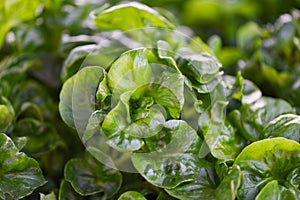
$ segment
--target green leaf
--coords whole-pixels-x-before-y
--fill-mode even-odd
[[[73,159],[69,160],[65,167],[65,179],[71,183],[73,188],[81,195],[90,195],[94,194],[101,193],[103,197],[111,197],[117,192],[121,185],[122,181],[122,176],[120,172],[113,169],[107,167],[103,164],[96,160],[89,154],[87,153],[85,159]]]
[[[214,157],[221,160],[225,160],[225,161],[234,159],[239,153],[244,146],[246,142],[238,135],[237,135],[232,126],[224,117],[225,113],[225,109],[227,105],[227,103],[223,101],[216,101],[212,106],[210,111],[202,114],[199,118],[199,126],[203,133],[205,141],[208,146],[210,151]],[[208,152],[202,150],[200,154],[201,158],[202,157],[206,156]]]
[[[72,50],[69,54],[67,58],[64,62],[62,69],[61,76],[62,80],[66,81],[66,80],[72,76],[77,73],[86,58],[93,53],[97,52],[98,49],[99,51],[99,47],[98,45],[90,44],[91,45],[86,45],[77,47],[73,49]]]
[[[28,0],[24,1],[20,0],[5,0],[1,3],[0,8],[1,11],[0,18],[1,29],[0,34],[0,46],[2,46],[4,40],[7,33],[11,28],[16,26],[25,21],[32,19],[36,16],[36,11],[40,4],[40,0],[32,0],[34,1]]]
[[[279,184],[283,186],[288,182],[287,177],[290,172],[296,168],[300,167],[300,144],[292,140],[287,139],[278,137],[279,138],[266,139],[255,142],[247,146],[239,155],[236,159],[234,163],[235,167],[239,166],[243,174],[243,181],[238,191],[238,199],[254,199],[257,194],[265,187],[267,183],[271,182],[273,180],[277,180]],[[288,188],[292,191],[297,192],[292,188]]]
[[[57,199],[55,194],[56,193],[52,192],[51,193],[46,195],[41,193],[40,194],[40,200],[56,200]]]
[[[55,128],[51,124],[47,124],[45,123],[32,118],[23,118],[25,119],[18,120],[14,128],[15,128],[14,131],[13,135],[16,136],[21,137],[25,136],[28,137],[28,141],[26,142],[25,149],[26,152],[32,154],[30,155],[35,154],[44,153],[50,151],[54,149],[58,146],[62,144],[63,144]]]
[[[198,169],[199,170],[195,175],[195,180],[190,182],[185,182],[174,188],[170,189],[166,189],[167,193],[170,195],[179,199],[185,200],[212,199],[216,199],[215,194],[215,190],[217,187],[218,182],[217,181],[217,176],[214,170],[213,164],[207,163],[204,160],[199,163],[197,163]]]
[[[255,200],[264,200],[268,199],[285,200],[295,200],[299,199],[299,196],[298,196],[292,191],[283,186],[279,185],[277,180],[272,180],[274,181],[269,182],[259,193],[256,197]]]
[[[233,168],[229,174],[223,179],[218,187],[217,186],[216,193],[216,198],[220,200],[224,199],[229,200],[235,200],[237,195],[238,188],[240,187],[242,179],[242,173],[239,167],[235,167],[237,168]]]
[[[45,184],[46,182],[44,178],[41,170],[37,161],[18,151],[18,149],[9,137],[2,133],[0,136],[0,194],[0,198],[4,199],[4,196],[8,195],[16,199],[22,198],[30,194],[37,188]]]
[[[169,188],[173,188],[181,183],[189,181],[195,180],[196,174],[199,170],[199,166],[202,166],[206,164],[201,161],[197,155],[200,147],[201,141],[197,135],[195,130],[189,126],[186,122],[179,120],[171,120],[166,123],[164,131],[171,132],[172,136],[170,142],[164,146],[160,150],[159,148],[152,152],[146,153],[134,153],[132,156],[132,161],[135,167],[144,178],[151,183],[159,187]]]
[[[98,28],[108,30],[115,30],[117,29],[125,31],[129,30],[149,27],[168,28],[174,28],[174,26],[165,18],[153,9],[143,4],[136,2],[129,2],[131,3],[122,4],[115,6],[109,8],[103,11],[103,9],[95,10],[93,14],[95,18],[95,23]]]
[[[59,192],[59,200],[79,200],[84,199],[84,198],[74,191],[70,183],[64,180],[62,181],[61,182]]]
[[[107,76],[108,80],[108,85],[114,96],[119,97],[123,93],[127,91],[133,90],[137,88],[150,83],[152,72],[151,68],[150,63],[154,58],[153,53],[149,50],[145,48],[139,48],[141,49],[136,49],[123,53],[112,65],[109,71]]]
[[[12,122],[14,118],[14,114],[11,111],[6,105],[1,105],[0,103],[0,131],[5,131]]]
[[[78,133],[83,134],[85,130],[86,126],[91,115],[95,110],[95,99],[96,93],[99,83],[104,77],[104,69],[100,67],[85,67],[65,82],[60,93],[60,97],[59,110],[62,117],[66,124],[77,129]]]
[[[298,142],[300,142],[300,136],[299,132],[300,128],[300,117],[299,115],[289,114],[283,114],[269,122],[263,131],[264,131],[264,136],[265,138],[270,137],[283,137],[294,140]]]
[[[147,200],[141,193],[133,191],[128,191],[124,193],[117,199],[120,200]]]
[[[212,56],[205,52],[204,53],[196,54],[181,55],[178,62],[179,64],[179,69],[188,79],[193,80],[197,83],[200,84],[206,84],[212,81],[216,76],[219,72],[221,65],[216,59],[216,58]]]
[[[251,104],[245,104],[241,106],[239,110],[235,110],[231,112],[229,116],[231,120],[236,127],[240,132],[247,140],[254,141],[264,138],[263,131],[264,127],[266,127],[269,122],[280,115],[287,113],[292,113],[292,106],[285,101],[280,99],[276,99],[268,97],[263,97]]]

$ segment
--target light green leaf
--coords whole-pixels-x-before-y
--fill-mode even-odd
[[[40,194],[40,200],[56,200],[57,199],[55,194],[56,193],[52,192],[51,193],[46,195],[41,193]]]
[[[144,28],[148,27],[171,28],[175,27],[169,21],[153,9],[143,4],[136,2],[129,2],[131,3],[122,4],[115,6],[109,8],[103,11],[103,9],[95,10],[93,14],[95,18],[95,23],[97,27],[101,29],[112,30],[118,29],[124,31],[134,29]]]
[[[44,178],[41,170],[37,161],[18,151],[18,149],[9,137],[4,134],[0,134],[0,194],[0,198],[4,199],[4,196],[8,195],[16,199],[22,198],[30,194],[37,188],[45,184],[46,182]]]
[[[65,82],[60,93],[60,97],[59,110],[63,120],[71,127],[76,128],[78,132],[82,135],[84,132],[89,119],[91,115],[95,110],[95,98],[96,93],[99,83],[104,77],[104,69],[100,67],[85,67],[72,77]]]
[[[277,180],[274,180],[270,182],[264,187],[263,188],[256,197],[255,200],[264,200],[268,199],[285,200],[295,200],[299,199],[297,195],[292,191],[283,186],[279,185]]]
[[[287,139],[278,137],[279,138],[266,139],[255,142],[247,146],[239,155],[236,159],[234,163],[234,167],[240,166],[244,178],[241,186],[238,191],[238,199],[243,199],[247,200],[254,199],[257,194],[271,181],[276,180],[283,186],[290,181],[286,179],[289,173],[300,166],[300,144],[292,140]],[[289,190],[296,192],[294,188],[290,187]]]
[[[210,111],[202,114],[199,118],[199,125],[203,133],[206,142],[208,146],[210,151],[214,157],[218,159],[227,161],[228,160],[233,160],[239,153],[244,146],[246,142],[238,135],[237,135],[232,126],[225,118],[225,110],[228,102],[220,101],[216,101],[212,106]],[[206,156],[208,152],[202,150],[200,154],[201,158],[202,157]]]
[[[36,11],[40,4],[40,0],[24,0],[26,1],[20,0],[2,0],[0,7],[1,12],[0,17],[0,22],[1,26],[0,33],[0,47],[1,47],[5,39],[5,37],[8,31],[12,28],[25,21],[32,19],[36,16]]]
[[[117,199],[120,200],[147,200],[141,193],[133,191],[128,191],[124,193]]]
[[[109,71],[107,76],[108,80],[108,85],[114,96],[119,97],[123,93],[127,91],[133,90],[137,88],[150,83],[152,72],[152,70],[149,63],[155,58],[152,52],[145,48],[139,48],[141,49],[136,49],[123,53],[112,65]]]

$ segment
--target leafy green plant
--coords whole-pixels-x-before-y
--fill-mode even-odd
[[[4,25],[0,32],[1,55],[0,70],[0,199],[118,199],[122,200],[129,199],[233,199],[300,199],[299,182],[300,166],[298,82],[299,40],[299,11],[295,10],[288,14],[281,16],[275,24],[266,26],[250,22],[239,29],[236,39],[236,47],[223,47],[221,38],[214,36],[205,43],[188,27],[183,27],[172,13],[160,8],[152,8],[137,2],[124,3],[110,7],[106,5],[101,7],[93,2],[51,1],[34,1],[24,5],[16,0],[11,2],[5,1],[1,7],[0,21]],[[181,8],[181,19],[191,26],[197,18],[207,19],[206,23],[219,24],[220,20],[216,16],[226,16],[225,21],[231,21],[238,16],[249,17],[261,12],[255,0],[253,4],[227,2],[222,11],[220,1],[172,1],[175,7]],[[222,36],[226,43],[233,43],[233,30],[240,26],[242,19],[222,28]],[[169,2],[154,2],[146,4],[168,5]],[[202,9],[219,11],[215,12],[197,12]]]

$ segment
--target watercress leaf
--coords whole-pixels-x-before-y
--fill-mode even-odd
[[[18,120],[14,128],[14,132],[13,135],[21,137],[24,136],[28,137],[28,141],[26,142],[25,149],[27,153],[30,153],[30,155],[44,153],[50,151],[63,144],[55,128],[55,127],[50,124],[42,122],[32,118],[23,118],[25,119]]]
[[[295,189],[298,194],[300,195],[299,187],[300,185],[300,180],[299,182],[300,176],[300,167],[295,168],[294,170],[290,171],[290,172],[286,177],[286,178],[288,182],[285,183],[285,185],[286,187]]]
[[[291,114],[283,114],[274,119],[267,124],[263,131],[264,132],[264,136],[265,138],[270,137],[283,137],[294,140],[298,142],[300,142],[300,136],[299,132],[300,126],[300,117],[299,115]]]
[[[93,112],[89,119],[87,124],[86,129],[82,138],[83,143],[85,143],[90,139],[91,139],[98,129],[99,131],[100,129],[100,125],[103,121],[106,115],[107,114],[103,111],[101,110],[97,110]]]
[[[40,0],[26,1],[26,2],[19,0],[15,0],[11,1],[3,1],[0,6],[1,13],[0,18],[1,27],[0,36],[0,46],[2,46],[4,40],[7,33],[12,27],[16,26],[25,21],[32,19],[36,16],[36,11],[40,4]]]
[[[194,199],[192,200],[203,199],[216,199],[215,194],[215,190],[217,187],[218,183],[218,179],[216,174],[214,170],[213,164],[207,162],[203,160],[197,164],[198,170],[195,175],[196,175],[194,181],[186,182],[182,183],[174,188],[170,189],[166,189],[167,193],[172,196],[178,198],[178,199],[187,200]]]
[[[75,75],[66,81],[62,88],[60,93],[60,97],[59,110],[63,120],[71,127],[76,128],[77,132],[81,135],[84,133],[88,120],[95,109],[95,96],[99,83],[104,77],[104,68],[93,66],[95,67],[86,67],[81,70]]]
[[[207,53],[202,53],[198,54],[194,54],[182,55],[178,61],[179,65],[179,69],[184,75],[200,84],[205,84],[213,80],[218,73],[221,66],[221,64],[217,61],[215,57],[212,56]]]
[[[160,40],[158,41],[157,42],[157,51],[159,58],[164,59],[166,59],[170,65],[176,69],[179,73],[179,70],[175,60],[174,57],[175,56],[173,51],[169,43],[165,41],[161,40]]]
[[[298,198],[298,196],[292,191],[288,189],[283,186],[279,185],[277,180],[274,180],[270,182],[264,187],[263,188],[256,197],[255,200],[275,199],[279,200],[283,200],[287,199],[292,200],[297,200]]]
[[[12,122],[14,118],[14,113],[12,113],[10,109],[5,105],[0,104],[0,131],[6,131],[6,130]]]
[[[64,83],[62,88],[60,94],[59,111],[62,118],[65,123],[69,126],[73,128],[75,128],[75,123],[74,123],[72,107],[73,91],[75,79],[75,76],[74,76],[70,78]]]
[[[146,117],[139,119],[127,126],[124,131],[129,133],[131,136],[139,138],[145,138],[150,137],[154,135],[159,132],[162,128],[165,122],[165,120],[164,116],[159,109],[154,108],[156,107],[151,107],[148,112]]]
[[[64,172],[66,180],[70,182],[75,191],[82,195],[90,195],[94,194],[101,193],[103,197],[110,197],[116,193],[120,187],[122,182],[122,176],[120,172],[113,169],[107,167],[103,164],[97,160],[93,158],[90,154],[86,154],[86,159],[73,159],[69,160],[65,167],[65,171]]]
[[[74,191],[71,184],[65,180],[62,180],[60,185],[59,194],[59,200],[79,200],[84,199],[84,198]]]
[[[286,180],[287,176],[291,171],[300,166],[300,143],[285,138],[277,137],[279,138],[266,139],[255,142],[249,145],[245,148],[243,150],[236,159],[234,163],[234,167],[240,166],[243,176],[243,181],[238,191],[238,199],[254,199],[257,194],[266,186],[266,184],[273,180],[277,180],[280,185],[284,186],[288,180]],[[293,188],[289,188],[289,190],[294,190]]]
[[[45,184],[46,182],[44,178],[41,170],[37,161],[18,151],[18,149],[13,142],[9,137],[2,133],[0,136],[0,182],[0,197],[4,197],[5,195],[9,195],[15,199],[19,199],[24,197],[30,194],[37,188]]]
[[[150,83],[152,72],[151,67],[149,63],[155,58],[153,53],[149,50],[145,48],[141,48],[139,49],[135,49],[124,53],[112,64],[107,76],[108,80],[108,85],[114,96],[119,97],[123,93],[127,91],[133,90],[146,84]]]
[[[111,7],[103,11],[103,9],[93,11],[93,14],[95,18],[95,23],[97,27],[101,29],[112,30],[118,29],[123,31],[148,27],[169,28],[174,28],[174,25],[169,22],[166,18],[161,15],[155,10],[143,4],[136,2],[129,2],[131,3],[126,3]]]
[[[272,120],[282,114],[288,113],[292,113],[292,106],[285,101],[281,99],[276,99],[268,97],[263,97],[251,104],[245,104],[241,106],[239,110],[232,111],[229,115],[230,119],[240,132],[247,140],[254,141],[264,138],[263,133],[263,128]]]
[[[134,191],[128,191],[124,193],[117,199],[120,200],[147,200],[141,193]]]
[[[166,127],[165,131],[170,131],[172,135],[171,141],[163,148],[152,152],[146,153],[134,153],[132,156],[132,161],[135,167],[144,178],[151,183],[159,187],[169,188],[173,188],[181,183],[194,180],[195,178],[195,171],[198,171],[202,163],[197,155],[200,147],[201,141],[197,135],[195,130],[189,126],[186,122],[179,120],[171,120],[166,123],[165,127]]]
[[[131,96],[132,92],[133,91],[129,91],[125,93],[124,93],[120,96],[120,100],[117,104],[105,117],[101,127],[105,135],[108,137],[115,135],[118,133],[128,125],[131,121],[130,117],[129,104],[129,100]]]
[[[80,68],[85,58],[90,54],[95,51],[99,48],[98,46],[94,44],[89,44],[91,45],[85,45],[74,48],[69,54],[67,58],[64,62],[61,73],[61,79],[65,81],[76,73]]]
[[[207,113],[203,113],[199,118],[199,125],[203,133],[206,142],[213,156],[221,160],[225,160],[225,161],[234,159],[239,153],[244,146],[246,142],[238,135],[237,135],[232,126],[224,117],[225,113],[225,109],[227,105],[227,102],[221,101],[216,101],[212,106],[211,110]],[[208,152],[204,151],[201,151],[200,156],[202,157],[206,156]]]
[[[40,200],[57,200],[56,196],[54,192],[52,192],[46,195],[41,193],[40,194]]]
[[[104,70],[103,74],[104,72],[104,77],[102,81],[100,82],[97,90],[96,95],[97,100],[102,101],[104,101],[106,98],[110,93],[110,91],[108,87],[107,78],[107,74]]]
[[[14,140],[13,141],[15,145],[19,151],[23,149],[26,145],[28,141],[28,137],[16,137],[12,139]]]
[[[237,167],[232,169],[227,176],[223,179],[219,185],[216,190],[216,199],[222,200],[223,199],[230,200],[235,200],[237,195],[238,188],[240,187],[242,180],[242,173],[239,167],[237,165]]]

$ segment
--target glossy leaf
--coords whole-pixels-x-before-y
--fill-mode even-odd
[[[30,194],[37,188],[45,184],[46,182],[44,178],[41,170],[37,161],[18,151],[18,149],[9,137],[4,134],[0,134],[0,181],[0,198],[4,199],[6,195],[16,199],[22,198]]]
[[[56,193],[52,192],[51,193],[46,195],[41,193],[40,194],[40,200],[56,200],[57,199],[55,194]]]
[[[120,200],[147,200],[141,193],[133,191],[128,191],[124,193],[117,199]]]
[[[283,100],[279,99],[275,99],[267,97],[263,97],[251,104],[245,104],[241,106],[239,110],[235,110],[229,114],[232,122],[246,139],[251,141],[255,141],[264,138],[263,134],[263,130],[267,125],[270,121],[282,114],[288,113],[292,112],[292,108],[290,104]]]
[[[150,83],[150,79],[152,74],[152,70],[149,64],[153,56],[152,52],[145,48],[140,48],[142,49],[137,49],[129,51],[121,55],[112,65],[107,75],[109,88],[116,97],[119,97],[119,95],[127,91],[133,90],[137,88]]]
[[[300,116],[292,114],[284,114],[270,121],[264,129],[264,137],[283,137],[294,140],[298,142],[300,142],[300,136],[299,132],[300,128]]]
[[[121,185],[122,181],[122,177],[121,173],[115,170],[109,168],[100,162],[96,160],[89,154],[87,154],[85,159],[73,159],[69,160],[65,167],[65,179],[71,183],[76,192],[82,195],[90,195],[94,194],[101,193],[103,197],[110,197],[116,192],[117,192]]]
[[[169,188],[173,188],[181,183],[189,181],[195,180],[196,172],[200,171],[199,170],[199,166],[205,165],[207,163],[202,163],[202,161],[196,156],[200,147],[201,141],[197,135],[194,129],[191,128],[186,122],[178,120],[171,120],[166,123],[165,127],[170,130],[165,130],[172,132],[172,136],[169,143],[162,148],[152,152],[146,153],[135,153],[132,157],[132,161],[135,167],[144,178],[151,183],[159,187]]]
[[[233,168],[229,174],[223,179],[218,187],[217,186],[216,193],[216,198],[219,200],[226,199],[230,200],[235,200],[237,195],[238,188],[240,187],[242,180],[242,173],[239,167],[235,167],[237,168]]]
[[[93,12],[95,19],[95,23],[97,27],[101,29],[112,30],[117,29],[125,31],[127,30],[143,28],[150,27],[169,28],[173,28],[173,26],[166,18],[161,15],[155,10],[143,4],[136,2],[129,2],[131,3],[122,4],[109,8],[103,11],[102,9],[96,10]]]
[[[234,163],[235,167],[239,166],[243,174],[243,181],[238,191],[238,199],[254,199],[257,194],[265,188],[267,184],[273,180],[277,180],[282,187],[288,182],[287,176],[291,171],[300,166],[300,144],[292,140],[287,139],[278,137],[279,138],[266,139],[255,142],[246,147],[239,155],[236,159]],[[289,188],[290,191],[294,190],[293,194],[296,192],[294,188]]]
[[[203,199],[215,199],[215,190],[217,186],[218,182],[216,181],[218,180],[214,170],[213,165],[206,163],[203,161],[199,163],[198,162],[199,171],[195,174],[196,176],[194,181],[181,183],[180,185],[174,188],[170,189],[166,189],[167,193],[174,197],[180,199],[185,200],[194,199],[192,200]]]
[[[86,67],[81,70],[75,75],[66,81],[60,93],[60,97],[59,110],[63,120],[72,128],[76,128],[79,133],[82,134],[84,133],[88,120],[95,109],[95,97],[99,82],[103,79],[104,75],[104,69],[100,67]]]
[[[255,200],[275,199],[279,200],[283,200],[287,199],[292,200],[297,200],[299,196],[292,191],[278,184],[278,181],[274,180],[270,182],[260,191],[260,193],[256,196]]]
[[[199,118],[199,125],[203,133],[206,142],[212,155],[218,159],[227,161],[228,160],[236,159],[235,158],[239,153],[244,146],[245,142],[240,136],[236,134],[232,125],[226,120],[224,116],[225,114],[226,102],[218,101],[212,105],[210,113],[203,113]],[[202,157],[206,156],[208,152],[202,150],[200,156]]]
[[[64,180],[62,181],[61,182],[59,192],[59,200],[79,200],[83,199],[83,197],[79,195],[79,194],[75,192],[70,183]]]
[[[0,103],[0,131],[5,131],[11,123],[14,117],[14,115],[11,111],[6,105],[1,105]]]

